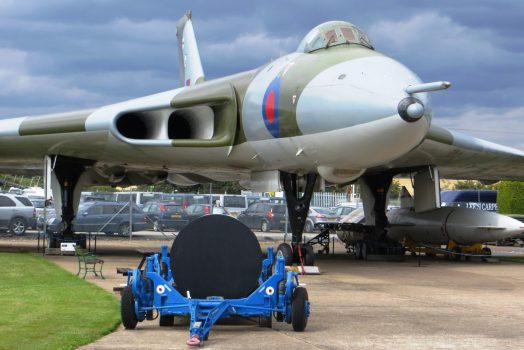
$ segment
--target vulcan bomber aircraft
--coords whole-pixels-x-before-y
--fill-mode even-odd
[[[215,181],[239,181],[242,186],[259,192],[284,188],[291,222],[292,244],[281,246],[280,250],[290,261],[312,254],[312,250],[301,245],[303,228],[313,190],[332,184],[346,184],[358,181],[363,189],[367,224],[375,226],[368,239],[387,245],[386,196],[393,177],[398,174],[416,174],[415,210],[420,212],[438,208],[439,177],[492,181],[524,178],[524,152],[446,130],[432,123],[431,93],[449,88],[450,83],[443,81],[424,83],[407,67],[377,51],[364,31],[349,22],[333,21],[321,24],[310,31],[298,45],[296,51],[249,71],[206,82],[189,12],[177,24],[182,87],[152,95],[94,109],[0,120],[0,171],[14,173],[31,173],[44,171],[50,181],[58,216],[62,219],[61,230],[49,240],[52,247],[65,240],[75,240],[74,225],[81,188],[95,184],[126,185],[152,183],[165,180],[182,186]]]

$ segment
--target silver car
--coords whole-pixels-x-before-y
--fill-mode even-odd
[[[2,193],[0,196],[0,230],[6,230],[15,235],[20,235],[24,234],[28,226],[33,225],[36,219],[36,214],[34,206],[28,198],[20,195]]]
[[[317,229],[315,228],[315,224],[320,223],[325,223],[336,222],[337,217],[333,211],[329,208],[319,207],[310,207],[307,219],[304,228],[304,232],[312,232]]]

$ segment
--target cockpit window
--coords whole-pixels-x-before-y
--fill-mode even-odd
[[[373,47],[367,35],[357,27],[348,22],[338,21],[330,21],[322,24],[310,31],[302,41],[297,49],[297,52],[301,52],[308,53],[333,46],[345,44],[356,44],[364,46],[373,50]]]

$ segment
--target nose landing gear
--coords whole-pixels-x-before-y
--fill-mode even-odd
[[[302,179],[296,174],[280,171],[280,180],[283,185],[289,217],[292,236],[291,245],[284,243],[280,244],[277,249],[277,254],[279,250],[284,257],[286,265],[290,265],[296,263],[302,265],[314,265],[314,251],[311,245],[302,243],[302,236],[308,213],[315,185],[317,178],[317,174],[311,173],[304,176],[305,183],[302,189],[299,184],[303,183]]]

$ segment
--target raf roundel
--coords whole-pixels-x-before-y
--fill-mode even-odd
[[[277,76],[269,85],[265,93],[263,98],[262,109],[262,114],[264,121],[266,127],[273,137],[278,138],[279,136],[279,111],[278,107],[279,103],[279,96],[281,81],[281,77]]]

